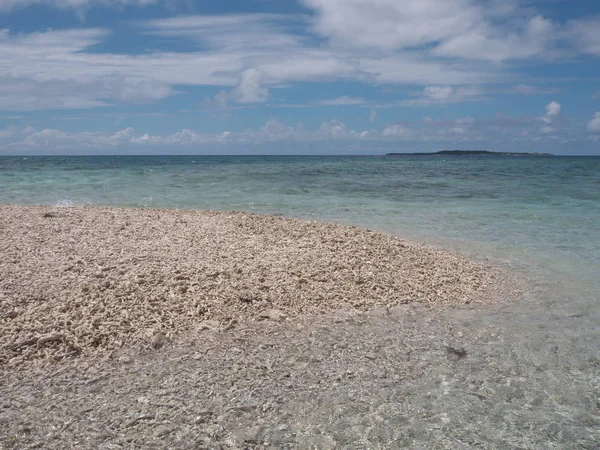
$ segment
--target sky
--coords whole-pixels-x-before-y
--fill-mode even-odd
[[[466,149],[600,155],[600,0],[412,0],[0,0],[0,154],[374,154]]]

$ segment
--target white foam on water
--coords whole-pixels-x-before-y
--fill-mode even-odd
[[[154,200],[152,196],[146,196],[148,197],[143,197],[141,200],[141,206],[146,207],[152,206],[151,205]]]
[[[69,199],[62,199],[58,201],[57,201],[54,206],[57,207],[74,207],[75,205],[73,201]]]

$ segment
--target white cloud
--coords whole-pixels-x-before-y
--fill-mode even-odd
[[[224,131],[219,133],[205,134],[192,130],[186,129],[167,135],[140,133],[130,127],[112,133],[102,132],[69,132],[53,129],[36,130],[30,127],[22,128],[11,126],[0,131],[0,153],[18,149],[22,151],[63,152],[84,152],[89,149],[109,152],[120,149],[140,149],[163,146],[202,149],[212,145],[221,144],[236,146],[247,144],[262,144],[281,141],[300,142],[323,141],[345,139],[356,139],[367,136],[368,132],[359,132],[346,128],[343,122],[335,120],[324,122],[318,130],[307,130],[300,124],[291,127],[275,120],[269,120],[265,125],[255,130],[251,129],[241,132]]]
[[[350,79],[389,83],[441,83],[454,84],[471,83],[494,78],[493,74],[467,64],[461,66],[440,60],[434,61],[426,57],[412,54],[379,55],[352,51],[341,48],[326,47],[316,44],[306,37],[296,34],[299,29],[306,32],[306,25],[304,16],[266,14],[240,14],[221,16],[192,16],[150,21],[139,24],[145,33],[182,39],[198,43],[199,48],[215,50],[210,54],[234,59],[239,64],[237,68],[223,69],[217,71],[223,79],[222,86],[232,85],[231,78],[239,80],[239,73],[245,69],[255,68],[263,73],[261,84],[265,86],[296,81],[330,81],[340,79]],[[191,52],[192,59],[200,55]]]
[[[556,33],[555,24],[541,16],[535,16],[521,27],[515,30],[507,30],[491,26],[489,23],[481,23],[467,32],[453,37],[440,43],[433,51],[434,55],[486,60],[498,63],[510,59],[527,59],[541,55],[553,45]]]
[[[311,152],[330,151],[345,153],[350,151],[379,152],[392,151],[395,142],[400,141],[409,148],[422,148],[430,150],[452,148],[530,151],[552,151],[552,147],[560,153],[566,144],[574,146],[600,141],[600,112],[596,112],[588,124],[589,136],[576,131],[582,127],[568,128],[568,122],[558,122],[541,126],[539,117],[531,116],[514,117],[501,115],[480,119],[468,116],[441,120],[427,117],[417,122],[399,122],[387,125],[381,129],[353,130],[338,120],[324,121],[318,129],[308,129],[301,125],[288,125],[271,119],[262,127],[240,131],[225,131],[213,133],[204,133],[190,129],[185,129],[169,134],[150,134],[126,128],[113,132],[71,132],[54,129],[37,130],[30,127],[9,126],[0,131],[0,153],[160,153],[166,150],[188,153],[238,153],[251,152],[261,153],[268,148],[279,153],[284,149],[311,149]],[[550,107],[549,111],[557,111],[557,107]]]
[[[447,104],[468,101],[481,101],[485,99],[483,96],[483,90],[477,86],[465,86],[461,87],[443,86],[426,86],[423,91],[411,94],[419,97],[419,98],[401,101],[400,104],[404,106],[426,106],[440,104]]]
[[[549,116],[553,116],[551,117],[557,116],[560,112],[561,108],[560,104],[554,101],[551,101],[546,107],[546,115]]]
[[[126,128],[113,133],[97,132],[67,132],[53,129],[35,130],[31,128],[22,131],[25,136],[21,141],[15,141],[4,147],[9,150],[13,148],[28,151],[51,151],[84,152],[89,149],[96,149],[102,151],[109,151],[113,149],[130,148],[142,145],[166,145],[187,146],[217,140],[216,136],[209,138],[194,131],[185,129],[172,135],[160,136],[138,133],[132,128]]]
[[[325,100],[319,102],[320,105],[331,105],[335,106],[348,105],[360,105],[366,102],[363,98],[358,98],[346,96],[342,96],[337,98]]]
[[[600,112],[595,112],[593,116],[587,124],[587,129],[592,132],[595,132],[600,133]]]
[[[342,122],[336,120],[332,120],[328,122],[323,122],[319,130],[319,133],[324,136],[329,137],[336,138],[340,138],[348,136],[349,132],[346,128],[343,122]]]
[[[404,84],[440,84],[452,85],[495,81],[501,72],[489,73],[480,67],[432,59],[412,54],[379,55],[324,47],[300,36],[288,33],[280,16],[261,14],[247,14],[230,16],[191,16],[137,23],[137,29],[144,33],[198,42],[198,51],[180,52],[149,52],[137,55],[88,52],[89,48],[104,41],[111,31],[103,29],[50,30],[43,32],[14,34],[6,30],[0,30],[0,72],[16,81],[30,83],[29,91],[52,92],[53,99],[28,100],[19,108],[61,108],[101,106],[112,101],[141,102],[164,98],[174,92],[173,85],[212,86],[226,89],[227,97],[221,94],[210,101],[222,108],[227,102],[254,103],[263,102],[268,98],[271,87],[297,82],[326,82],[344,79],[375,83]],[[108,89],[106,85],[119,83],[114,80],[126,80],[125,85]],[[69,89],[70,83],[87,89]],[[295,25],[302,24],[302,20],[296,20]]]
[[[105,106],[112,101],[120,101],[134,103],[145,103],[165,98],[172,93],[171,85],[147,75],[141,74],[121,75],[128,71],[122,70],[123,63],[127,62],[125,57],[81,53],[89,47],[99,42],[109,34],[108,30],[98,29],[76,29],[72,30],[52,30],[41,33],[11,35],[7,30],[0,31],[0,72],[4,74],[0,79],[0,110],[78,109]],[[98,62],[106,57],[113,60],[112,67],[103,67]]]
[[[25,58],[33,58],[35,63],[37,58],[52,56],[54,58],[62,58],[66,59],[73,54],[80,52],[91,46],[100,42],[104,38],[110,34],[108,30],[100,28],[89,28],[83,29],[49,30],[42,32],[12,34],[6,29],[0,29],[0,51],[3,57],[10,58],[14,61],[6,61],[8,62],[20,62]],[[43,59],[36,61],[43,62]],[[8,69],[6,73],[11,73]],[[42,70],[45,68],[40,66]]]
[[[269,95],[268,89],[261,87],[261,83],[264,77],[264,73],[256,68],[251,68],[242,72],[240,80],[237,86],[232,92],[233,97],[240,103],[252,103],[265,102]]]
[[[409,130],[407,128],[397,124],[393,124],[393,125],[386,126],[383,130],[382,135],[385,136],[391,136],[395,137],[406,136],[410,134]]]
[[[500,2],[477,2],[473,0],[422,0],[418,2],[394,0],[303,0],[306,5],[315,10],[314,30],[330,40],[331,45],[344,48],[353,47],[391,51],[432,46],[433,53],[438,56],[477,59],[498,62],[510,59],[520,59],[540,55],[554,42],[555,24],[541,16],[530,16],[524,20],[520,18],[525,13]]]
[[[172,91],[171,87],[165,83],[154,80],[144,79],[139,80],[129,79],[120,79],[117,85],[114,97],[117,99],[133,103],[144,103],[165,98],[171,95]]]
[[[241,103],[263,103],[269,98],[269,90],[261,86],[264,77],[264,73],[254,68],[250,68],[241,73],[240,80],[235,88],[230,91],[222,90],[217,93],[214,98],[205,98],[204,102],[204,106],[210,109],[214,108],[219,109],[225,109],[229,107],[230,101]]]
[[[316,32],[330,39],[333,45],[344,47],[352,46],[365,48],[394,50],[422,45],[448,38],[466,31],[481,18],[481,11],[467,0],[423,0],[416,2],[389,0],[356,0],[352,1],[340,0],[303,0],[306,5],[316,11],[314,26]]]
[[[303,134],[304,128],[300,125],[294,127],[283,124],[275,120],[269,120],[264,126],[257,130],[248,130],[242,133],[240,133],[239,138],[245,140],[256,142],[266,141],[271,142],[285,140],[292,140],[296,139]]]
[[[22,9],[30,6],[43,5],[53,7],[58,9],[67,10],[71,9],[79,12],[84,11],[92,7],[120,7],[133,5],[136,6],[144,6],[160,2],[162,0],[0,0],[0,13],[5,12],[9,12],[16,9]]]
[[[385,60],[363,59],[356,56],[340,54],[326,49],[296,48],[291,51],[287,48],[221,50],[184,53],[159,52],[140,55],[120,55],[101,53],[86,53],[86,49],[101,42],[110,32],[100,29],[79,29],[15,35],[4,30],[0,32],[0,72],[5,74],[15,83],[28,85],[27,90],[33,94],[20,103],[17,99],[5,99],[4,105],[12,104],[9,109],[77,108],[101,106],[112,100],[142,102],[163,98],[173,92],[172,85],[199,85],[229,87],[228,97],[221,95],[213,101],[222,108],[228,101],[247,103],[263,102],[268,98],[270,86],[297,81],[329,81],[339,79],[370,79],[387,83],[420,82],[430,80],[444,79],[451,83],[482,77],[477,71],[445,69],[443,64],[414,61],[408,62],[404,59]]]
[[[454,92],[454,88],[447,86],[429,86],[424,89],[424,96],[432,101],[447,102]]]
[[[210,141],[210,138],[204,136],[192,130],[184,129],[183,130],[163,137],[161,136],[154,136],[146,134],[137,136],[135,135],[129,135],[128,143],[140,145],[163,145],[186,146],[205,143]]]
[[[230,97],[230,93],[225,90],[221,90],[212,98],[207,96],[204,100],[204,104],[205,108],[212,109],[227,109],[229,106]]]
[[[84,109],[109,105],[109,101],[121,101],[142,104],[162,99],[170,95],[172,91],[171,87],[155,80],[145,80],[114,77],[107,77],[87,82],[80,80],[69,79],[57,80],[36,80],[29,78],[22,78],[0,77],[0,109],[15,111],[53,109]]]
[[[566,27],[566,36],[579,51],[593,55],[600,56],[600,15],[597,16],[581,18],[569,21]]]
[[[0,71],[4,85],[0,94],[0,108],[18,110],[65,108],[94,108],[122,102],[143,103],[160,100],[174,94],[178,86],[213,86],[219,93],[205,102],[207,107],[224,109],[231,103],[263,103],[273,95],[273,89],[299,82],[328,82],[350,80],[364,83],[421,86],[426,88],[401,104],[421,106],[483,100],[483,84],[511,81],[510,66],[488,64],[516,58],[531,58],[545,55],[556,40],[551,34],[570,39],[578,33],[585,37],[585,51],[594,53],[594,18],[570,22],[563,34],[557,33],[557,25],[529,11],[505,6],[506,2],[476,2],[472,0],[425,0],[418,2],[387,0],[304,0],[314,16],[263,14],[246,14],[211,16],[187,16],[133,23],[134,31],[160,38],[171,46],[186,41],[188,52],[154,51],[150,50],[142,54],[115,54],[90,51],[91,47],[103,43],[112,32],[99,28],[62,30],[18,34],[0,29]],[[153,3],[153,0],[55,0],[26,0],[18,5],[51,4],[68,9]],[[364,99],[342,97],[326,100],[324,104],[357,104]],[[311,29],[328,39],[328,46],[306,34]],[[13,9],[18,2],[0,0],[5,12]],[[534,89],[520,84],[516,89],[522,93],[533,93]]]
[[[542,117],[542,121],[547,124],[551,124],[554,120],[559,114],[561,110],[561,105],[555,101],[551,101],[546,107],[546,112],[544,116]]]

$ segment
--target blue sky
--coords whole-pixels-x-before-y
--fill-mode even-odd
[[[0,0],[0,154],[222,154],[267,153],[378,154],[390,151],[433,151],[450,148],[553,152],[559,154],[600,154],[600,1],[521,0],[296,0]]]

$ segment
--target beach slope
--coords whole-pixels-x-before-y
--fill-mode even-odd
[[[282,320],[300,315],[327,312],[343,309],[366,310],[415,302],[453,305],[485,301],[497,278],[496,270],[456,255],[380,233],[337,224],[320,223],[240,212],[220,212],[89,207],[71,208],[0,205],[0,365],[14,367],[33,362],[37,364],[84,355],[106,355],[128,345],[138,344],[159,347],[181,333],[210,328],[234,327],[237,323],[259,320]]]

